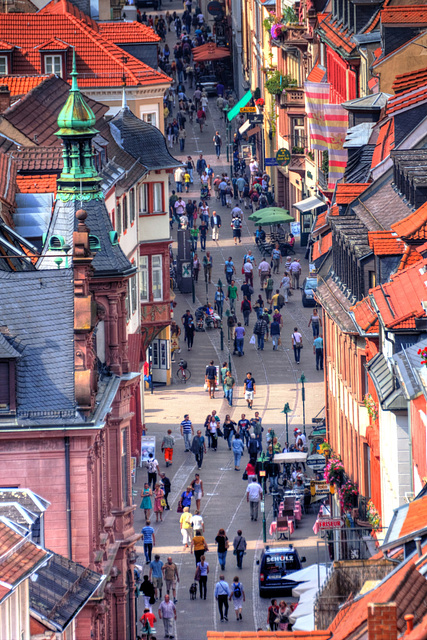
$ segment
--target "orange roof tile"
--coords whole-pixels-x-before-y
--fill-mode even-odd
[[[312,231],[312,233],[318,232],[320,229],[327,225],[326,215],[328,213],[324,212],[317,215],[316,222]]]
[[[85,21],[68,12],[56,16],[45,12],[46,7],[38,14],[0,14],[0,37],[17,46],[14,55],[14,70],[17,75],[34,75],[42,72],[42,57],[37,47],[49,41],[54,33],[56,38],[75,48],[79,87],[122,86],[124,73],[128,86],[163,84],[169,84],[170,80],[168,76],[151,68],[128,53],[127,62],[123,62],[123,49],[110,41]],[[72,56],[67,56],[66,80],[70,82]],[[60,0],[59,4],[65,1]]]
[[[40,14],[61,15],[70,14],[76,18],[83,21],[95,31],[98,31],[98,23],[86,14],[81,11],[78,7],[68,0],[52,0],[37,12]]]
[[[17,189],[17,193],[56,193],[56,187],[57,175],[42,175],[38,174],[28,175],[20,175],[18,174],[16,179]]]
[[[367,296],[349,309],[354,313],[354,319],[364,333],[379,333],[379,327],[378,316],[373,308],[369,298]]]
[[[70,45],[57,38],[53,38],[48,41],[36,47],[39,51],[51,51],[68,50],[70,47]]]
[[[369,185],[368,183],[338,183],[335,196],[335,201],[337,205],[342,205],[349,204],[355,200]]]
[[[388,119],[381,124],[379,133],[373,155],[372,160],[371,168],[375,168],[377,166],[389,156],[391,151],[394,147],[395,142],[394,139],[394,119]]]
[[[416,263],[421,260],[422,260],[422,256],[420,254],[413,245],[408,245],[405,250],[400,263],[398,267],[398,271],[402,270]]]
[[[396,234],[390,230],[381,230],[377,231],[372,231],[368,232],[368,237],[369,245],[372,249],[375,255],[381,256],[394,255],[402,255],[405,249],[405,244]]]
[[[412,107],[418,106],[427,101],[427,83],[421,88],[418,87],[414,90],[399,94],[394,97],[389,99],[386,111],[387,115],[393,115],[396,113]]]
[[[427,240],[427,203],[425,203],[414,212],[407,217],[391,226],[392,230],[401,238],[409,238],[412,240]]]
[[[342,50],[346,53],[352,52],[356,46],[355,42],[352,41],[347,28],[343,28],[341,22],[340,24],[336,18],[335,21],[330,13],[320,23],[318,29],[322,30],[327,40],[335,47]]]
[[[406,516],[402,524],[398,537],[400,538],[424,528],[427,522],[427,495],[410,503],[409,504]]]
[[[102,35],[110,41],[116,44],[123,43],[121,44],[150,42],[160,42],[161,38],[155,32],[151,27],[137,22],[108,22],[106,23],[99,23],[98,27],[101,35]]]
[[[427,277],[427,260],[423,259],[412,266],[398,272],[391,276],[390,282],[385,283],[370,290],[370,296],[374,299],[383,323],[387,328],[396,329],[402,328],[411,329],[415,328],[415,319],[426,316],[421,303],[426,299]]]
[[[322,236],[313,244],[312,251],[312,260],[314,261],[323,255],[332,248],[332,231],[329,232]]]
[[[11,97],[16,97],[25,95],[32,89],[49,77],[48,75],[39,75],[35,76],[0,76],[0,86],[8,86]]]
[[[381,22],[383,25],[392,24],[403,24],[406,26],[410,24],[418,27],[424,24],[427,24],[427,8],[418,5],[413,6],[396,6],[383,8],[381,11]]]
[[[416,246],[416,249],[421,255],[427,252],[427,242],[420,246]]]
[[[9,43],[4,41],[0,41],[0,51],[10,51],[14,49],[15,47],[15,46]]]
[[[308,75],[307,80],[307,81],[316,83],[323,82],[325,78],[326,74],[326,70],[325,68],[321,66],[319,62],[316,62],[316,63]]]
[[[395,94],[403,93],[417,88],[426,84],[427,84],[427,68],[423,68],[418,70],[398,75],[397,75],[393,84],[392,88]]]
[[[29,540],[24,538],[3,522],[0,522],[0,579],[5,585],[10,585],[10,589],[5,593],[0,592],[0,598],[6,598],[13,588],[32,573],[36,567],[47,559],[49,555],[46,551]]]
[[[309,640],[329,640],[331,637],[331,633],[327,631],[312,631],[308,632],[300,631],[286,632],[282,631],[278,632],[265,631],[253,632],[245,631],[227,632],[207,631],[207,640],[278,640],[282,639]]]
[[[339,214],[339,208],[337,204],[335,204],[331,206],[328,212],[328,216],[338,216]]]

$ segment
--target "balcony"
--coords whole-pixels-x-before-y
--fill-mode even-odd
[[[289,108],[290,107],[301,107],[303,110],[305,107],[305,101],[304,90],[301,88],[294,87],[296,88],[289,88],[284,90],[280,96],[280,106]]]

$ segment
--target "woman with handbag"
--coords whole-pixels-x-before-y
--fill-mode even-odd
[[[223,424],[223,430],[224,438],[228,443],[228,447],[230,451],[231,449],[231,445],[232,439],[236,432],[236,428],[237,426],[235,422],[231,420],[230,415],[227,414],[225,420]]]
[[[195,551],[194,552],[195,559],[196,563],[196,568],[201,559],[201,557],[204,556],[204,553],[209,550],[205,539],[201,531],[195,531],[194,536],[191,543],[191,552]]]
[[[162,501],[164,498],[164,492],[159,483],[155,484],[154,498],[155,496],[154,508],[154,512],[156,515],[156,522],[159,522],[159,516],[162,523],[162,516],[163,510]]]
[[[202,555],[199,562],[197,563],[197,567],[195,575],[195,580],[199,580],[199,584],[200,598],[206,600],[207,594],[207,577],[209,573],[209,564],[205,561],[205,557],[206,556]]]
[[[282,600],[279,605],[278,616],[275,620],[278,620],[278,631],[288,631],[289,627],[289,617],[292,612],[291,608],[287,605],[285,601]]]
[[[221,570],[225,570],[227,551],[229,547],[229,542],[224,529],[222,527],[218,532],[217,537],[216,535],[215,541],[217,544],[217,550],[219,565],[220,563]]]
[[[208,448],[211,448],[211,435],[210,428],[211,414],[208,414],[204,423],[205,431],[205,435],[208,441]]]
[[[278,627],[278,622],[279,608],[277,604],[277,600],[272,598],[270,607],[268,609],[267,619],[268,625],[271,631],[277,631]]]
[[[214,416],[211,415],[210,418],[209,428],[211,440],[211,447],[213,451],[217,450],[218,441],[218,437],[217,433],[218,425],[217,421]]]
[[[183,544],[184,548],[188,548],[191,543],[191,523],[192,515],[189,510],[189,507],[184,507],[183,512],[180,518],[180,526]]]

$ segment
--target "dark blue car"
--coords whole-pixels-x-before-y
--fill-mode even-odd
[[[292,595],[292,589],[296,587],[301,582],[292,580],[292,574],[302,568],[302,563],[306,561],[305,557],[300,557],[296,549],[291,544],[286,547],[267,547],[265,548],[259,561],[260,566],[259,581],[259,591],[260,597],[271,597],[275,595]]]

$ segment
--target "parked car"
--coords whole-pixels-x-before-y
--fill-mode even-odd
[[[314,294],[317,288],[318,284],[317,277],[313,276],[308,276],[310,277],[305,278],[303,282],[302,289],[302,303],[304,307],[311,306],[316,306],[317,304]]]
[[[200,85],[201,89],[205,91],[209,95],[216,95],[217,91],[216,92],[216,87],[218,83],[217,79],[215,75],[205,75],[198,78],[197,84]]]
[[[260,597],[271,597],[275,595],[292,595],[292,589],[296,587],[301,582],[292,580],[292,573],[299,571],[302,567],[302,563],[306,561],[306,557],[300,557],[297,550],[290,544],[286,547],[272,547],[266,546],[258,562],[260,566],[259,579],[259,593]]]
[[[161,10],[162,6],[162,0],[136,0],[136,5],[138,9],[142,9],[150,7],[152,7],[154,11]]]

